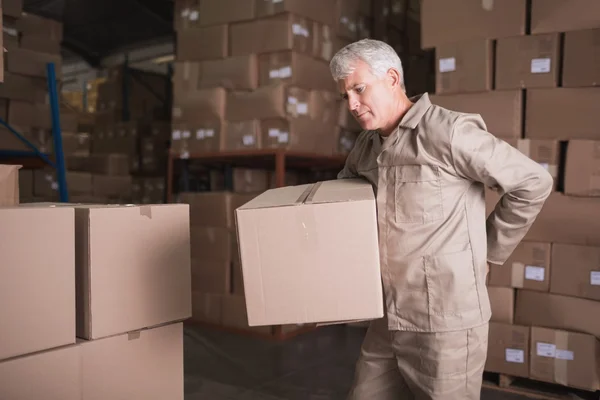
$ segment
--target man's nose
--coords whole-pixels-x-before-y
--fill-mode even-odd
[[[348,100],[348,106],[350,111],[353,111],[359,108],[359,103],[355,98],[351,97],[349,97]]]

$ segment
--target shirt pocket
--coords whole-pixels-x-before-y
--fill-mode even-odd
[[[429,165],[404,165],[395,167],[394,191],[395,199],[395,221],[399,223],[425,223],[437,221],[443,218],[442,184],[438,167]]]

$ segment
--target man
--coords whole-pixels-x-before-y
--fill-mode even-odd
[[[383,42],[367,39],[346,46],[335,55],[330,64],[331,71],[350,110],[363,129],[338,178],[362,177],[372,184],[376,192],[382,281],[385,295],[386,317],[371,323],[362,347],[350,398],[375,400],[390,399],[431,399],[456,400],[479,399],[487,351],[488,323],[491,312],[485,283],[489,263],[500,265],[504,263],[531,226],[551,191],[553,179],[545,169],[505,142],[488,133],[481,116],[448,110],[432,104],[427,94],[408,99],[405,93],[402,64],[394,50]],[[503,196],[486,222],[484,186],[497,189]]]

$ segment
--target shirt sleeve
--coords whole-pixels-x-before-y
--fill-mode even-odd
[[[357,171],[357,165],[359,157],[359,151],[362,142],[363,136],[366,132],[362,132],[357,138],[353,147],[346,159],[345,164],[342,170],[337,174],[337,179],[346,179],[359,178],[359,175]]]
[[[540,165],[511,145],[487,132],[484,122],[478,114],[463,114],[457,119],[452,130],[451,147],[454,166],[457,173],[467,179],[480,182],[489,187],[496,190],[501,194],[501,198],[486,222],[488,257],[488,263],[503,265],[532,225],[552,190],[554,178]]]

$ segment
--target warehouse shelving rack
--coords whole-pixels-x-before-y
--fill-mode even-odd
[[[60,112],[56,79],[55,63],[47,63],[47,72],[48,88],[52,122],[52,132],[55,158],[53,162],[47,154],[41,152],[38,148],[12,127],[5,121],[0,118],[0,124],[4,126],[30,149],[29,151],[17,150],[0,150],[0,163],[17,165],[21,165],[26,168],[41,168],[48,164],[56,170],[58,182],[58,189],[61,202],[68,202],[68,194],[66,178],[66,172],[62,140],[62,135],[60,121]]]
[[[236,167],[269,169],[275,171],[275,187],[285,187],[286,170],[290,169],[303,170],[309,169],[330,170],[340,170],[344,165],[346,156],[340,155],[331,156],[280,149],[262,149],[204,153],[186,154],[182,155],[171,150],[168,154],[167,177],[167,203],[173,202],[173,193],[175,169],[175,163],[180,161],[182,169],[181,178],[184,190],[189,189],[189,161],[193,161],[209,169],[222,167],[229,168]],[[269,333],[229,327],[208,323],[200,323],[203,325],[229,332],[276,341],[283,341],[315,329],[315,325],[309,324],[287,332],[282,326],[272,326]],[[226,188],[231,190],[231,181],[226,177]]]

